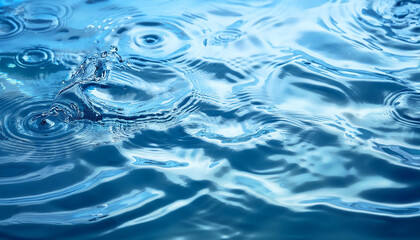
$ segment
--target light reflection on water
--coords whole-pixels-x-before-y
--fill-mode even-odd
[[[75,0],[71,1],[0,1],[0,237],[7,239],[116,239],[223,239],[418,239],[417,223],[420,216],[419,174],[420,94],[419,88],[420,20],[420,2],[415,0],[291,1],[130,1]]]

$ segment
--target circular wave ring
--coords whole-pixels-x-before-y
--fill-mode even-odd
[[[10,17],[0,17],[0,39],[4,39],[11,38],[17,35],[21,32],[23,31],[23,25],[18,19]]]
[[[122,32],[118,29],[116,36],[114,34],[113,39],[119,42],[113,44],[124,45],[130,45],[128,46],[143,58],[151,60],[160,60],[173,58],[182,54],[190,48],[190,37],[179,27],[174,23],[168,22],[142,21],[134,23],[130,26],[125,26],[122,28],[129,28],[129,30]],[[119,35],[118,32],[121,32]]]
[[[403,91],[395,92],[388,96],[385,102],[389,115],[397,122],[403,125],[411,127],[420,127],[420,92],[413,90],[405,90]]]
[[[199,54],[202,48],[202,32],[208,27],[205,19],[185,16],[185,18],[165,17],[150,17],[140,14],[136,15],[130,14],[129,17],[116,16],[114,20],[109,22],[107,26],[101,28],[102,33],[98,35],[97,41],[106,44],[106,46],[115,45],[119,47],[122,55],[128,55],[137,57],[142,59],[156,62],[172,60],[176,59],[181,61],[192,58],[192,54]],[[131,49],[128,53],[124,49]]]
[[[345,38],[358,44],[362,44],[366,48],[399,55],[403,54],[407,55],[411,49],[413,51],[418,51],[418,44],[420,41],[419,33],[420,25],[420,17],[418,13],[420,10],[420,2],[396,0],[380,1],[382,0],[375,0],[371,1],[337,1],[332,4],[330,9],[321,24],[330,31],[336,32]],[[345,19],[350,19],[350,21],[342,21]]]
[[[26,3],[23,7],[24,11],[21,13],[21,17],[27,30],[35,32],[47,32],[55,30],[61,27],[63,20],[68,17],[71,13],[71,8],[65,5],[55,3],[47,2],[32,2]]]
[[[164,42],[165,38],[169,37],[168,36],[168,34],[157,34],[154,32],[149,33],[145,32],[145,33],[135,36],[134,41],[136,45],[143,48],[156,49],[162,47],[162,45]]]
[[[385,4],[381,1],[376,0],[372,2],[371,8],[378,16],[371,15],[376,18],[386,27],[387,35],[400,40],[411,43],[416,43],[420,42],[419,34],[420,22],[420,1],[409,1],[395,0],[390,2],[393,4]]]
[[[106,82],[88,84],[82,87],[84,96],[104,117],[109,119],[140,120],[146,120],[151,116],[153,119],[162,117],[170,119],[172,115],[178,114],[172,111],[175,105],[179,109],[184,109],[185,105],[190,103],[184,99],[190,98],[192,91],[192,86],[189,81],[176,71],[158,64],[151,64],[147,66],[139,67],[140,62],[135,59],[131,59],[132,65],[130,68],[123,68],[116,66],[110,71],[110,75]]]
[[[242,35],[241,31],[239,30],[226,30],[222,31],[216,32],[214,36],[208,40],[206,39],[204,43],[206,45],[213,45],[217,46],[220,45],[224,45],[228,43],[233,42],[239,39]]]
[[[67,155],[76,150],[86,146],[86,142],[75,138],[76,133],[80,135],[85,125],[81,122],[65,122],[53,116],[46,117],[44,113],[48,111],[51,105],[50,101],[40,102],[29,101],[27,97],[5,96],[0,97],[0,121],[3,123],[0,129],[4,138],[0,143],[0,148],[5,152],[12,154],[18,154],[23,155],[30,154],[30,159],[55,159]]]
[[[54,53],[52,50],[45,48],[39,47],[37,48],[32,48],[26,49],[17,54],[16,58],[16,62],[19,66],[26,67],[31,67],[40,66],[44,64],[49,61],[52,61],[54,58]]]

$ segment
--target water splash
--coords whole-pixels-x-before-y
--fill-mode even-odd
[[[48,117],[52,116],[60,118],[65,122],[68,122],[76,120],[83,119],[94,121],[98,121],[102,119],[102,115],[95,109],[83,93],[83,89],[91,84],[107,80],[110,71],[109,67],[110,63],[108,61],[108,54],[106,51],[98,55],[91,56],[86,59],[72,76],[69,84],[59,92],[53,101],[51,108],[44,115],[44,119],[42,123],[46,122]],[[112,46],[110,52],[119,62],[123,61],[117,52],[116,47]]]

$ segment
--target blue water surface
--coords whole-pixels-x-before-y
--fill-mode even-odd
[[[170,239],[179,240],[202,239],[276,239],[353,240],[420,239],[420,0],[177,0],[142,1],[136,0],[82,0],[28,1],[0,0],[0,239]]]

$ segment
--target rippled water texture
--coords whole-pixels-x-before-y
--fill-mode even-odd
[[[420,239],[420,0],[318,0],[140,1],[87,0],[27,1],[0,0],[0,239],[307,239],[322,240]]]

